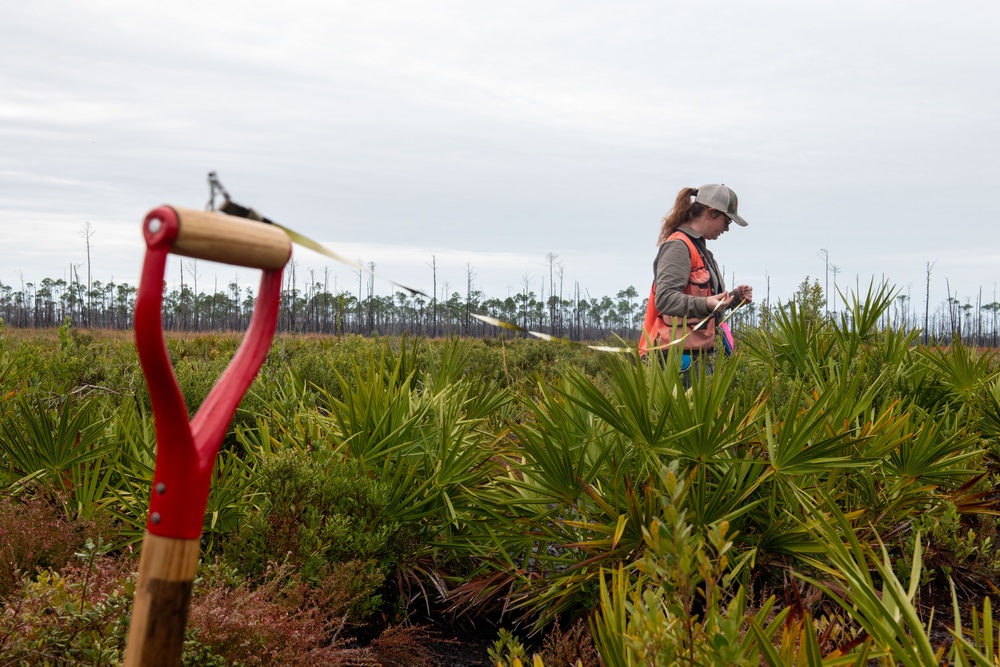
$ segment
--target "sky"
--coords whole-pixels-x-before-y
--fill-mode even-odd
[[[0,283],[12,285],[87,274],[85,226],[89,225],[92,280],[137,283],[143,252],[141,222],[148,211],[162,204],[204,209],[209,196],[207,173],[214,170],[236,200],[348,257],[375,264],[377,294],[388,294],[394,281],[431,292],[433,263],[439,288],[464,293],[469,280],[487,297],[505,297],[525,289],[548,296],[551,267],[567,299],[578,285],[582,296],[612,295],[630,286],[648,293],[660,223],[681,187],[723,182],[735,190],[747,228],[735,227],[710,245],[730,284],[752,284],[756,299],[788,300],[807,275],[830,291],[886,281],[917,304],[929,296],[932,309],[951,295],[969,303],[998,301],[1000,152],[1000,2],[711,0],[704,2],[468,1],[202,0],[33,0],[0,6]],[[300,290],[308,279],[357,292],[356,271],[298,247],[293,255]],[[254,271],[199,261],[200,291],[257,283]],[[179,281],[181,259],[169,264],[167,281]]]

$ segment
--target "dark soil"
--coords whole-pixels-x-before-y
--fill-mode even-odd
[[[439,657],[438,667],[492,667],[488,655],[488,651],[496,640],[498,635],[498,628],[488,621],[475,624],[459,621],[452,624],[445,619],[429,620],[429,628],[434,638],[430,645],[431,650]]]
[[[439,659],[436,664],[440,667],[491,667],[487,651],[496,638],[491,634],[487,636],[469,636],[462,638],[452,638],[432,644],[432,649]]]

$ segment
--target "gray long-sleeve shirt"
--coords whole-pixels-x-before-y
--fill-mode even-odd
[[[654,265],[655,285],[655,305],[660,314],[691,318],[703,318],[708,316],[711,311],[706,298],[684,294],[684,290],[688,284],[691,268],[690,253],[686,244],[681,240],[668,240],[660,245]],[[712,294],[719,294],[725,291],[724,278],[711,252],[707,249],[705,240],[699,232],[682,225],[678,230],[686,233],[700,251],[709,274]]]

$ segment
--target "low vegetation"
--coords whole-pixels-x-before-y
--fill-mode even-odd
[[[533,340],[280,336],[227,436],[212,485],[185,648],[185,665],[434,665],[448,628],[490,627],[497,641],[479,657],[490,664],[599,665],[994,665],[1000,658],[1000,636],[989,596],[1000,586],[1000,559],[995,556],[1000,505],[1000,372],[996,355],[954,342],[948,347],[920,346],[919,333],[884,326],[895,295],[885,286],[854,296],[834,319],[803,313],[792,303],[740,338],[736,356],[719,359],[714,375],[684,388],[668,354],[662,364]],[[126,334],[61,330],[0,330],[0,664],[120,664],[154,457],[153,418],[132,341]],[[193,414],[239,343],[238,334],[170,335],[167,344]]]

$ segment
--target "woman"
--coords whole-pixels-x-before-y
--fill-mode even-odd
[[[706,247],[706,240],[715,240],[729,229],[732,222],[747,227],[747,222],[737,214],[737,196],[730,188],[720,183],[693,188],[684,188],[678,194],[673,207],[664,219],[659,236],[659,249],[654,265],[654,281],[650,292],[639,350],[643,359],[653,349],[666,350],[667,346],[678,345],[684,350],[684,358],[702,365],[705,372],[710,374],[716,341],[716,325],[724,310],[752,300],[752,287],[741,284],[730,292],[726,291],[723,276],[712,254]],[[682,362],[686,385],[689,380],[689,363]]]

